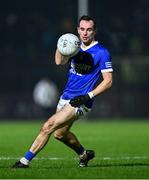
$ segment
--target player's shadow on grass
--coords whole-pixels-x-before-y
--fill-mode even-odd
[[[134,166],[149,166],[149,163],[114,163],[116,164],[113,163],[109,164],[98,164],[90,166],[91,167],[119,167],[117,166],[121,167],[125,166],[123,167],[129,166],[127,167]]]

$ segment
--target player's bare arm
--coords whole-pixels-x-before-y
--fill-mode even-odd
[[[70,57],[69,56],[65,56],[60,53],[58,49],[56,49],[55,57],[55,61],[56,65],[63,65],[67,63]]]
[[[103,73],[102,74],[103,79],[102,82],[91,92],[95,95],[93,96],[96,96],[102,93],[108,89],[112,86],[112,73],[110,72],[105,72]]]

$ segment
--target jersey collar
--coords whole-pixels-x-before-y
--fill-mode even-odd
[[[92,47],[98,43],[98,41],[94,41],[94,42],[89,45],[90,46],[84,47],[82,45],[81,43],[81,48],[84,52],[85,51]]]

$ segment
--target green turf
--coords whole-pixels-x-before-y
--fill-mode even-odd
[[[136,121],[131,122],[124,120],[122,122],[118,121],[107,121],[88,123],[84,122],[76,122],[71,130],[77,135],[84,146],[91,149],[94,149],[96,153],[96,158],[90,162],[88,168],[78,168],[78,160],[76,154],[65,146],[52,137],[47,145],[37,156],[30,165],[30,168],[26,169],[12,169],[11,167],[15,161],[25,153],[36,135],[37,135],[43,121],[35,122],[6,122],[0,123],[0,179],[49,179],[85,179],[102,179],[107,178],[129,179],[133,178],[138,179],[149,178],[149,121]],[[50,159],[55,157],[60,159]]]

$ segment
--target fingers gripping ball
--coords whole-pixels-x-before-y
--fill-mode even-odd
[[[57,47],[61,54],[67,56],[74,55],[78,53],[80,46],[80,42],[79,38],[76,35],[69,33],[65,34],[64,34],[58,39],[57,46]]]

